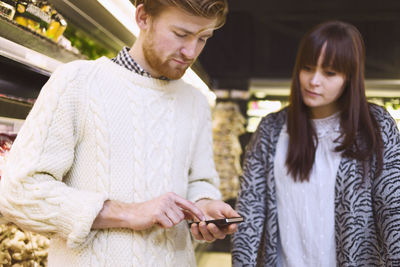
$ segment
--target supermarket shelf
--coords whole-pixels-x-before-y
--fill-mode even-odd
[[[36,71],[47,76],[49,76],[62,62],[59,61],[42,54],[30,49],[1,37],[0,38],[0,55],[15,61],[26,65],[32,68]]]
[[[33,99],[37,97],[42,87],[47,81],[49,79],[48,72],[37,67],[21,63],[13,59],[0,55],[0,94],[9,95],[16,97],[27,99]]]
[[[58,11],[65,17],[69,24],[71,23],[77,26],[88,34],[94,39],[105,46],[112,51],[117,52],[124,46],[131,47],[136,39],[134,35],[127,29],[107,10],[100,4],[98,0],[52,0],[51,2]],[[133,14],[131,19],[134,19]]]
[[[36,68],[39,73],[41,71],[48,75],[59,65],[63,63],[78,59],[82,59],[83,57],[65,49],[52,41],[21,26],[14,22],[1,17],[0,18],[0,55],[35,68]]]
[[[0,16],[0,92],[3,96],[0,97],[0,117],[6,117],[18,119],[25,119],[31,108],[32,104],[17,99],[33,99],[37,97],[42,87],[48,79],[52,72],[61,64],[79,59],[84,59],[85,57],[70,51],[57,44],[51,40],[12,21]],[[55,5],[57,10],[61,12],[70,24],[77,26],[103,44],[111,50],[118,52],[123,45],[131,46],[136,38],[129,32],[102,6],[95,0],[79,1],[81,0],[55,0],[51,2]],[[13,96],[12,100],[7,96]]]
[[[7,128],[13,129],[9,132],[6,133],[11,134],[19,133],[18,132],[22,126],[25,120],[20,119],[16,119],[8,117],[1,117],[0,115],[0,125],[7,125]],[[1,221],[0,223],[1,225]]]
[[[0,117],[4,117],[8,118],[19,119],[17,120],[7,120],[9,121],[16,122],[19,120],[23,120],[25,119],[32,107],[32,104],[14,100],[5,98],[4,97],[0,97]],[[0,122],[4,122],[4,118],[0,118]]]

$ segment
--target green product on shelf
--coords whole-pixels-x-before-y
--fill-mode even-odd
[[[16,12],[16,8],[17,2],[13,0],[0,0],[0,15],[9,19],[12,20]]]
[[[97,42],[87,34],[76,27],[75,28],[72,24],[70,28],[70,25],[65,32],[64,35],[71,43],[73,47],[77,48],[81,54],[85,56],[89,59],[96,59],[102,56],[113,57],[115,56],[115,53],[105,48],[98,42]]]

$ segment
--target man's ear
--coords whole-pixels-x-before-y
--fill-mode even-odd
[[[149,27],[151,19],[151,17],[144,9],[144,8],[143,4],[141,4],[136,7],[136,12],[135,16],[136,22],[138,26],[141,30],[145,30]]]

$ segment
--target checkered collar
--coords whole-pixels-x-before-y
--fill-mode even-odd
[[[125,68],[136,73],[149,78],[153,78],[150,73],[146,71],[130,56],[129,51],[130,49],[127,47],[123,47],[123,49],[119,52],[117,56],[111,59],[112,61]],[[165,80],[169,80],[168,78],[161,76],[163,77],[161,77],[157,79]]]

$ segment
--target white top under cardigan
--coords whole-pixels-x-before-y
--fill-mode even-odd
[[[335,140],[340,136],[339,113],[336,113],[328,118],[312,120],[318,136],[318,144],[315,155],[315,161],[310,176],[309,182],[294,182],[293,178],[287,174],[286,159],[289,137],[285,124],[278,139],[274,167],[277,196],[277,205],[281,252],[280,265],[284,267],[336,267],[336,258],[334,228],[334,199],[336,175],[342,154],[334,151],[336,145]]]
[[[0,208],[3,214],[25,228],[51,235],[51,241],[48,260],[49,266],[99,267],[104,266],[195,266],[195,259],[189,230],[186,221],[170,229],[163,229],[157,226],[145,231],[134,231],[127,229],[111,229],[92,231],[91,226],[106,199],[128,202],[142,202],[172,191],[192,201],[202,198],[220,199],[218,187],[219,181],[213,160],[211,123],[210,110],[206,99],[199,91],[181,80],[165,81],[144,77],[128,70],[103,57],[95,61],[78,61],[66,64],[57,69],[43,89],[10,151],[1,181]]]

